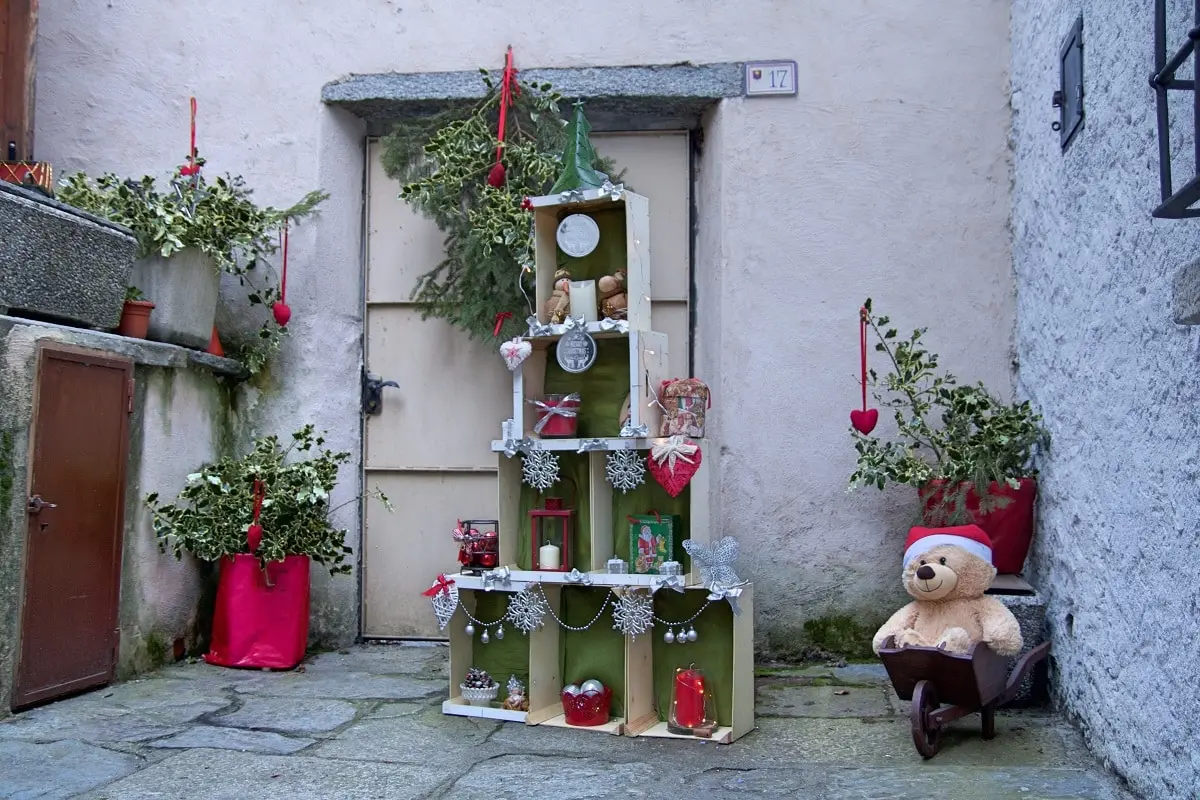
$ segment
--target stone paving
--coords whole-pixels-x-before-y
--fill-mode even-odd
[[[98,800],[165,798],[408,799],[627,798],[729,800],[754,797],[911,799],[944,798],[1078,798],[1124,800],[1132,798],[1088,753],[1077,730],[1048,713],[1014,712],[999,716],[997,739],[985,743],[979,736],[977,715],[954,724],[938,757],[925,763],[912,748],[905,706],[893,693],[881,669],[871,666],[766,671],[758,680],[758,729],[729,747],[699,741],[651,740],[443,716],[439,706],[446,693],[446,649],[439,646],[366,645],[312,657],[295,673],[225,670],[200,663],[173,665],[146,677],[20,714],[0,723],[0,798],[87,798]]]

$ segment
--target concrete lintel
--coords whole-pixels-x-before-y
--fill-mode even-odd
[[[1175,323],[1181,325],[1200,325],[1200,258],[1180,267],[1174,278],[1172,296],[1172,315]]]
[[[141,339],[134,339],[104,332],[71,327],[18,317],[0,316],[0,337],[17,326],[37,327],[48,330],[47,336],[62,342],[103,351],[132,359],[136,364],[168,368],[183,368],[194,367],[211,372],[216,375],[241,379],[245,377],[246,371],[240,362],[170,344]]]
[[[549,83],[567,98],[587,99],[588,118],[594,129],[657,129],[698,127],[703,110],[722,99],[743,94],[743,66],[739,63],[694,64],[682,63],[667,65],[530,69],[519,72],[523,80]],[[399,119],[432,114],[468,105],[483,97],[486,90],[477,70],[457,72],[353,75],[326,85],[321,92],[324,103],[346,109],[367,121],[371,133],[384,133]]]

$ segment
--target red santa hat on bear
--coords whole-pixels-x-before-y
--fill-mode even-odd
[[[906,540],[903,567],[907,568],[912,561],[922,554],[938,546],[949,545],[961,548],[992,565],[992,552],[990,536],[977,525],[966,525],[953,527],[935,528],[913,527]]]

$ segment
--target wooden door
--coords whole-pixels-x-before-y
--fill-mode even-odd
[[[132,362],[88,352],[46,347],[40,351],[31,448],[20,648],[12,706],[19,708],[108,683],[115,675],[117,623],[129,415],[132,409]]]
[[[400,385],[384,390],[381,414],[366,417],[363,460],[366,486],[383,488],[397,507],[391,515],[374,502],[366,504],[363,532],[363,635],[369,638],[444,638],[422,593],[440,572],[455,571],[457,547],[450,536],[457,519],[495,519],[497,515],[497,458],[489,443],[500,436],[500,423],[511,415],[511,376],[498,355],[498,342],[469,342],[467,335],[438,320],[423,320],[409,298],[416,279],[442,260],[444,238],[435,225],[398,198],[399,185],[383,173],[378,142],[369,143],[366,321],[366,363],[368,371]],[[654,328],[669,336],[672,375],[685,376],[688,371],[690,262],[690,144],[686,131],[646,134],[592,134],[596,149],[625,169],[630,188],[650,199]]]

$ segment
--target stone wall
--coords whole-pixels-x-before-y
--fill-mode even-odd
[[[212,600],[203,594],[215,588],[215,571],[187,558],[179,563],[173,555],[160,553],[143,500],[150,491],[173,497],[190,471],[234,448],[243,420],[253,410],[245,394],[221,383],[218,376],[238,373],[240,367],[235,363],[168,345],[0,316],[0,550],[5,556],[0,562],[0,715],[7,714],[18,645],[26,518],[24,508],[33,395],[39,342],[55,341],[132,359],[135,364],[135,409],[131,423],[120,595],[118,677],[124,677],[173,659],[176,644],[191,652],[204,644],[209,624],[203,617]]]
[[[1040,515],[1034,581],[1048,594],[1055,686],[1059,700],[1080,722],[1091,746],[1147,798],[1200,797],[1200,765],[1194,744],[1200,740],[1200,692],[1197,687],[1200,550],[1196,517],[1200,501],[1195,430],[1200,423],[1200,390],[1195,371],[1200,332],[1172,321],[1172,278],[1180,265],[1198,256],[1200,221],[1153,220],[1150,215],[1159,202],[1154,97],[1146,82],[1153,65],[1153,4],[1069,0],[1016,0],[1012,14],[1012,65],[1015,165],[1013,223],[1018,305],[1019,390],[1043,410],[1054,441],[1042,464]],[[1058,116],[1050,101],[1059,80],[1056,64],[1061,41],[1081,10],[1084,17],[1085,127],[1064,155],[1051,124]],[[1172,104],[1177,186],[1193,175],[1191,93],[1178,93]],[[1189,3],[1171,0],[1169,49],[1184,43],[1191,22]],[[1179,75],[1191,80],[1190,64]]]
[[[697,354],[720,407],[714,422],[722,437],[705,452],[716,473],[718,524],[743,542],[741,572],[757,581],[760,643],[774,654],[796,654],[814,631],[854,649],[904,598],[896,574],[913,493],[844,493],[854,460],[847,415],[857,402],[857,307],[867,295],[904,326],[932,325],[929,340],[956,373],[1010,393],[1013,304],[1008,227],[1008,0],[946,0],[701,3],[691,0],[487,4],[472,0],[312,4],[282,15],[277,3],[253,0],[236,4],[45,4],[38,25],[37,153],[57,169],[165,174],[186,152],[188,93],[199,97],[200,150],[214,171],[244,173],[262,202],[286,204],[317,185],[332,194],[319,217],[292,235],[288,299],[294,319],[254,433],[286,431],[313,420],[329,427],[331,446],[360,453],[359,379],[362,354],[363,164],[367,124],[352,112],[322,105],[322,87],[348,76],[456,72],[501,66],[506,45],[513,44],[519,68],[578,68],[601,95],[618,91],[596,68],[689,63],[699,65],[776,58],[799,60],[799,98],[725,99],[707,116],[697,196]],[[313,629],[316,641],[346,642],[357,634],[358,583],[314,574]],[[678,115],[677,98],[659,97],[666,119]],[[334,503],[353,497],[358,487],[346,479]],[[359,525],[352,521],[349,544],[359,550]]]

